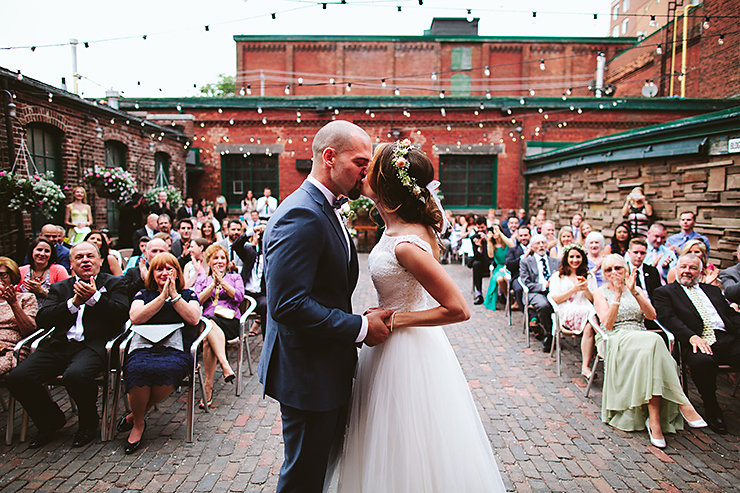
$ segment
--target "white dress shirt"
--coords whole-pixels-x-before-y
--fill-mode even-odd
[[[82,320],[86,306],[94,306],[99,300],[102,293],[106,292],[105,285],[96,291],[86,302],[79,307],[74,305],[71,297],[66,303],[71,314],[77,314],[76,323],[67,332],[67,340],[81,342],[84,340],[84,329]],[[79,277],[75,276],[75,282],[80,281]]]
[[[538,271],[538,282],[545,288],[547,285],[547,280],[544,274],[544,267],[541,259],[545,259],[545,262],[548,262],[548,270],[550,267],[547,256],[546,254],[541,255],[537,253],[534,256],[537,265]],[[549,272],[550,276],[552,276],[554,272]]]
[[[278,204],[277,199],[271,196],[267,197],[261,196],[263,197],[258,198],[256,204],[256,209],[258,213],[261,218],[270,218],[277,208]]]
[[[333,205],[336,197],[328,188],[312,176],[310,174],[306,180],[318,188],[325,197],[329,204],[329,205]],[[348,255],[348,259],[351,251],[349,243],[349,235],[337,208],[334,212],[341,229],[344,233]],[[362,342],[367,335],[368,327],[368,321],[366,316],[362,315],[362,326],[355,342]]]
[[[704,291],[703,291],[698,284],[690,288],[682,285],[683,290],[684,290],[691,301],[691,295],[689,294],[689,290],[694,290],[698,297],[701,301],[708,315],[709,315],[711,324],[714,330],[726,331],[725,325],[716,309]]]
[[[628,260],[628,265],[630,274],[636,268],[638,272],[637,277],[639,278],[639,282],[638,287],[640,287],[642,291],[646,298],[651,302],[650,297],[647,289],[643,267],[644,261],[639,267],[635,267],[630,260]],[[630,255],[626,254],[627,258]]]

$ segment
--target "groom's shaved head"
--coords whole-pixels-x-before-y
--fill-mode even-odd
[[[337,120],[329,123],[320,129],[315,136],[312,143],[313,162],[314,166],[321,165],[322,161],[322,152],[328,147],[333,148],[337,154],[341,153],[344,149],[350,146],[352,139],[356,136],[366,137],[367,133],[360,127],[348,121],[342,120]]]

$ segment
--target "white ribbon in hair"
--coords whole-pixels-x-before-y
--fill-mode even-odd
[[[441,183],[437,180],[432,180],[427,184],[425,188],[429,191],[437,206],[442,215],[442,228],[440,234],[444,234],[447,228],[448,221],[443,208],[439,199],[437,191]]]

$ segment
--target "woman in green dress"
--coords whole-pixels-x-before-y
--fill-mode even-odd
[[[492,260],[492,266],[493,268],[486,296],[484,302],[484,306],[490,310],[496,310],[497,299],[499,291],[506,293],[507,289],[506,280],[510,280],[510,274],[506,268],[505,261],[508,250],[506,239],[498,224],[494,224],[487,234],[487,243],[488,255]]]
[[[602,421],[624,431],[639,431],[647,427],[651,444],[662,449],[666,446],[663,432],[670,433],[683,429],[682,415],[690,427],[697,428],[708,426],[691,404],[683,391],[679,380],[676,362],[669,353],[663,340],[657,333],[644,330],[643,318],[654,320],[656,316],[655,310],[641,289],[636,286],[636,269],[628,276],[625,260],[620,255],[612,254],[604,258],[602,266],[605,282],[594,294],[594,303],[597,313],[609,337],[606,345],[601,334],[596,334],[597,350],[605,360],[605,372],[602,396]]]

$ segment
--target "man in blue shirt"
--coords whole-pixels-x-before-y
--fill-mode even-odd
[[[695,223],[695,214],[690,211],[685,211],[680,213],[679,220],[681,232],[671,236],[667,239],[667,244],[677,253],[686,242],[693,239],[699,239],[705,244],[708,252],[710,248],[709,240],[704,236],[698,233],[693,230]]]
[[[62,265],[67,271],[69,274],[70,270],[69,248],[65,247],[62,242],[63,240],[63,234],[57,226],[52,224],[46,224],[41,229],[40,236],[49,240],[55,247],[57,252],[58,264]]]

